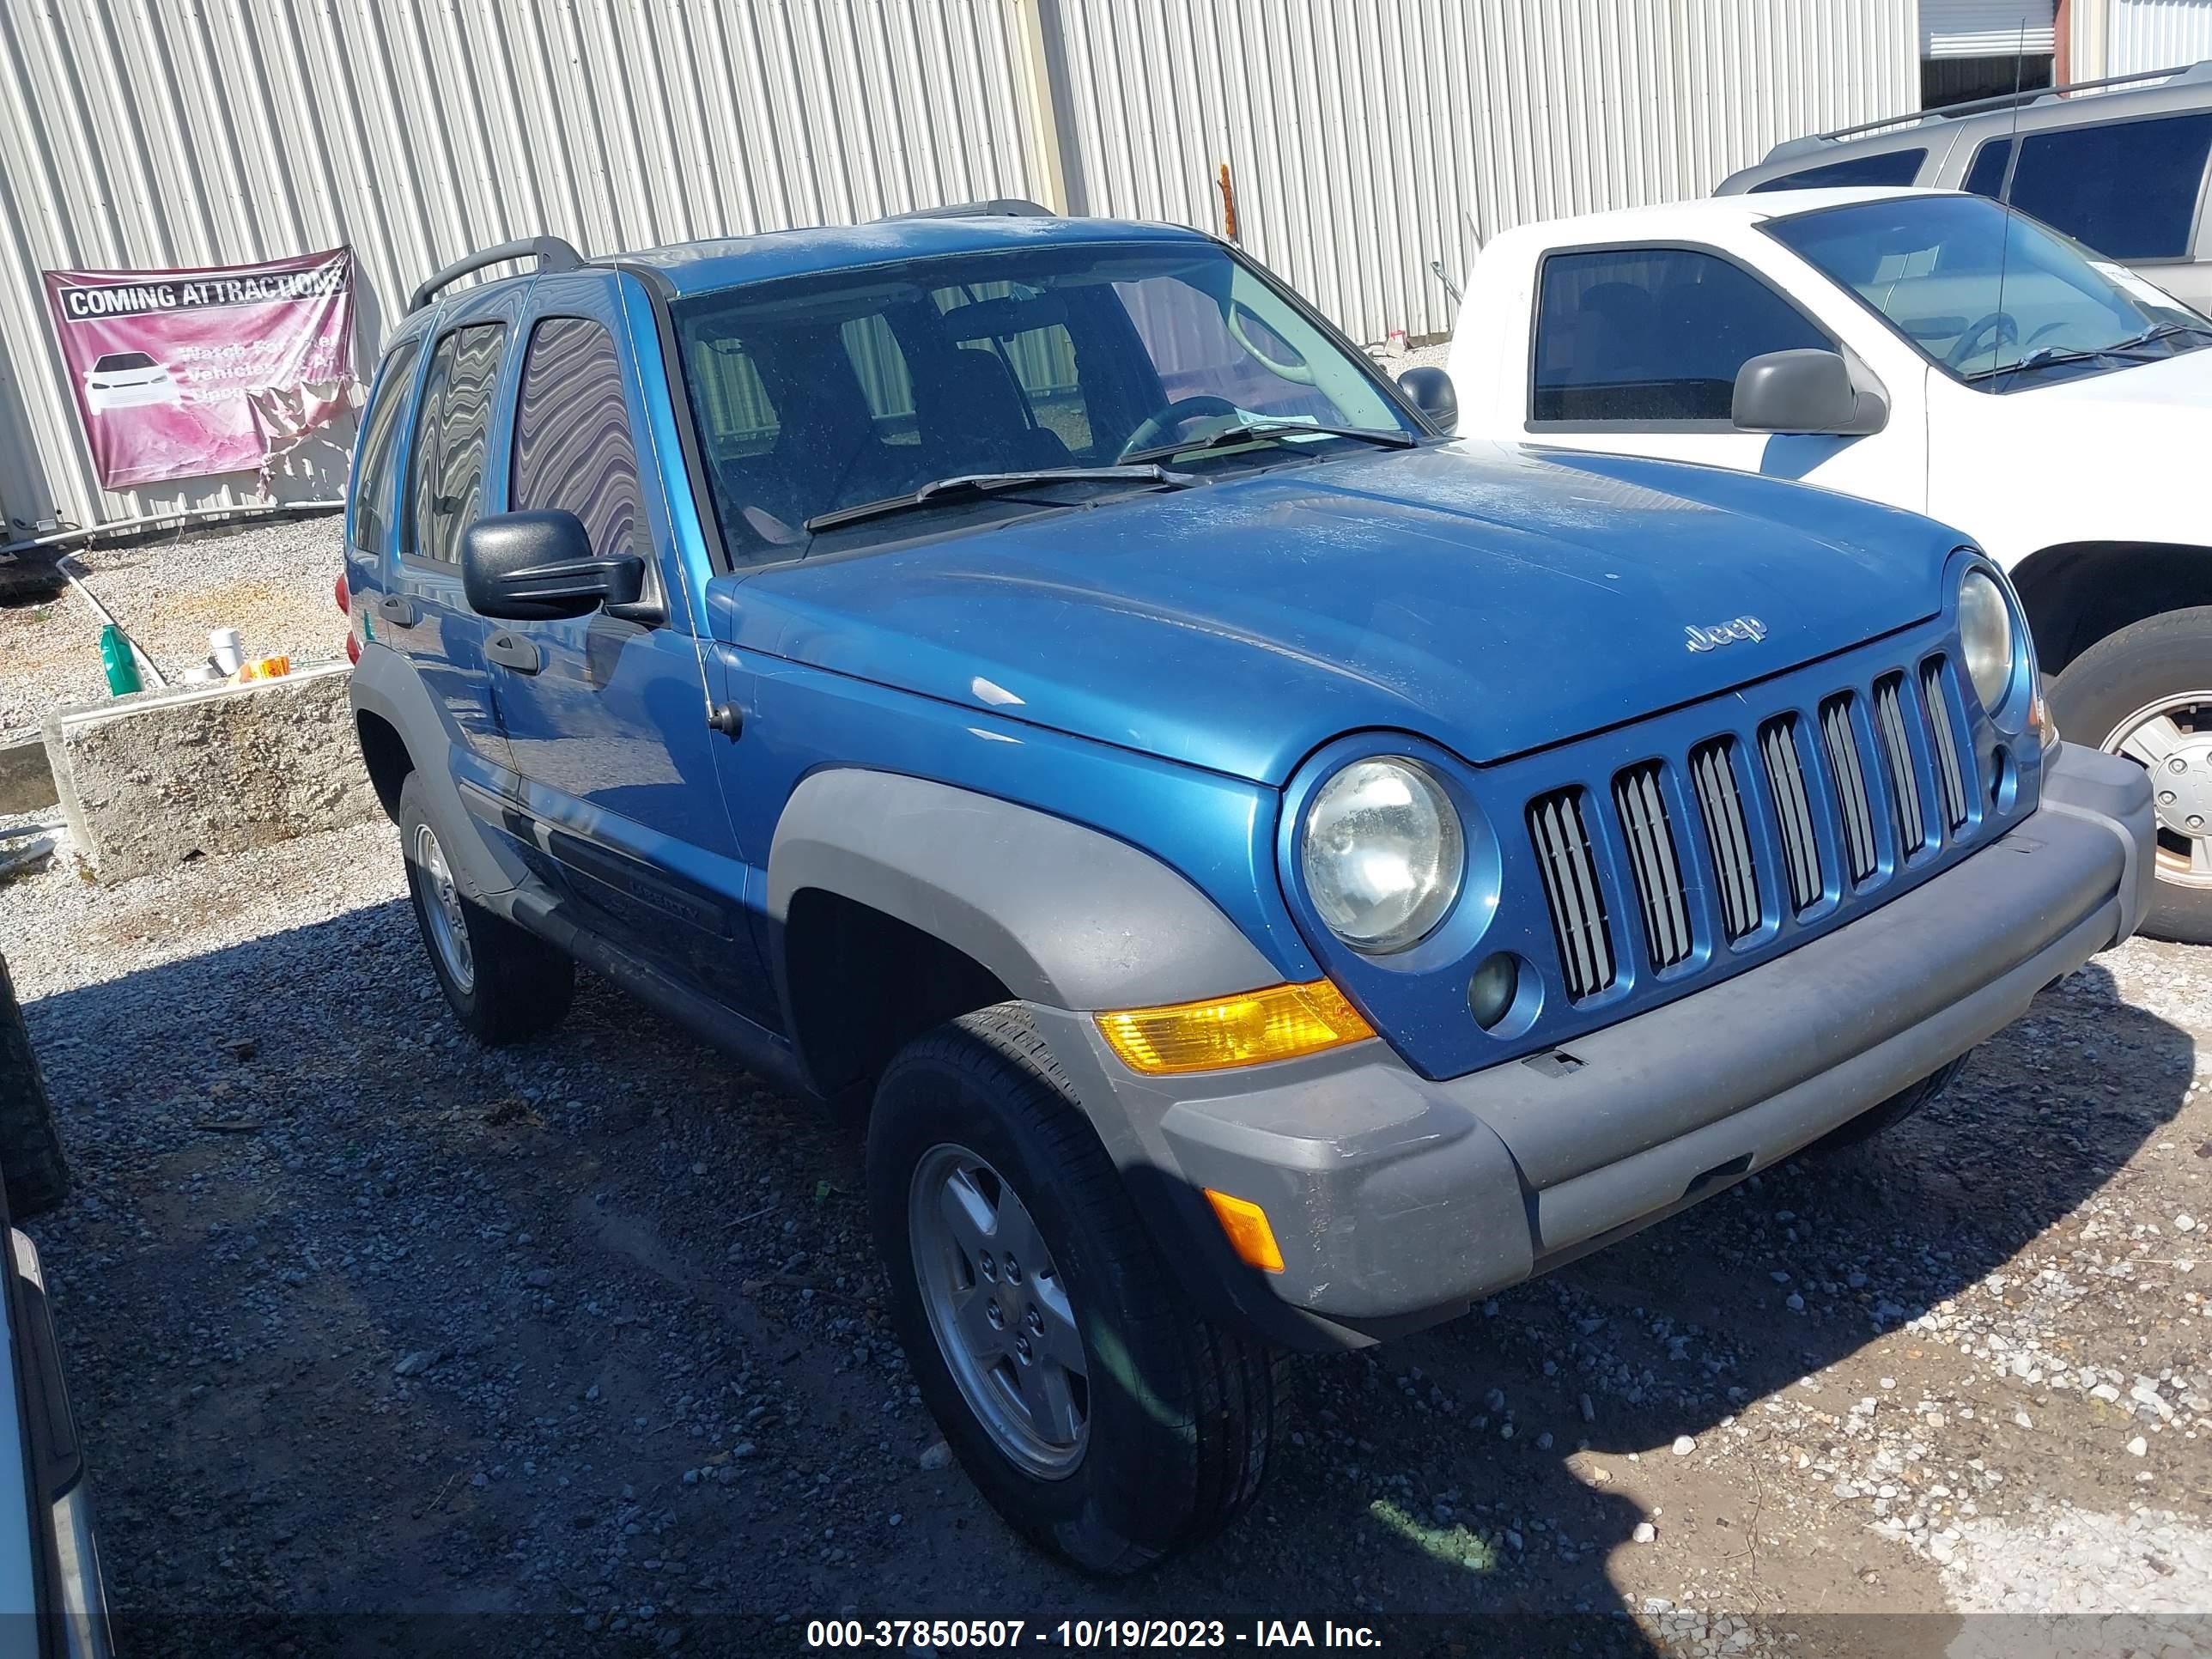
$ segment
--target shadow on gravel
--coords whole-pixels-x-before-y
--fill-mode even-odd
[[[1613,1568],[1642,1521],[1737,1561],[1748,1581],[1778,1586],[1769,1613],[1880,1599],[1851,1560],[1778,1560],[1764,1539],[1757,1468],[1726,1485],[1728,1511],[1670,1501],[1661,1516],[1596,1478],[1587,1452],[1675,1469],[1669,1446],[1714,1431],[1980,1280],[2097,1191],[2182,1104],[2194,1053],[2185,1034],[2119,1000],[2096,965],[2045,994],[1923,1115],[1856,1152],[1790,1164],[1420,1338],[1293,1367],[1289,1437],[1254,1513],[1214,1547],[1131,1583],[1098,1585],[1020,1547],[957,1475],[916,1470],[927,1435],[882,1345],[849,1132],[750,1081],[604,987],[586,985],[569,1028],[552,1041],[492,1056],[459,1040],[434,995],[403,901],[39,1001],[27,1012],[66,1115],[102,1121],[95,1146],[70,1148],[89,1200],[51,1223],[48,1268],[67,1285],[72,1249],[117,1279],[59,1301],[96,1499],[112,1491],[107,1554],[120,1608],[143,1620],[173,1606],[290,1619],[363,1607],[538,1607],[552,1619],[486,1621],[465,1640],[471,1655],[601,1649],[562,1614],[591,1573],[627,1573],[626,1505],[665,1503],[671,1560],[684,1539],[716,1565],[688,1595],[686,1652],[797,1650],[810,1616],[1126,1618],[1229,1620],[1229,1646],[1270,1619],[1387,1624],[1393,1651],[1641,1653]],[[757,1373],[746,1399],[794,1401],[763,1419],[755,1486],[696,1478],[701,1456],[736,1437],[721,1423],[689,1442],[641,1396],[635,1423],[558,1453],[578,1486],[556,1501],[447,1473],[520,1462],[515,1415],[573,1403],[628,1344],[638,1355],[627,1387]],[[398,1190],[385,1160],[429,1184],[406,1255],[363,1233],[327,1298],[352,1324],[293,1353],[255,1357],[287,1294],[273,1288],[221,1328],[238,1229],[364,1228]],[[485,1335],[419,1386],[394,1383],[393,1345],[441,1315]],[[190,1249],[149,1252],[147,1218],[194,1224],[249,1198],[264,1207]],[[198,1419],[203,1375],[225,1392],[261,1364],[251,1414]],[[252,1506],[326,1465],[273,1546]],[[238,1147],[202,1193],[177,1172],[210,1144]],[[735,1645],[718,1609],[788,1620]],[[1699,1457],[1778,1456],[1754,1434],[1750,1449],[1715,1439]],[[483,1375],[492,1417],[449,1375]],[[224,1055],[241,1031],[258,1043],[252,1066]]]

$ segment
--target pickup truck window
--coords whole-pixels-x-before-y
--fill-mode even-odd
[[[1534,423],[1729,422],[1736,374],[1747,359],[1778,349],[1831,347],[1829,336],[1761,279],[1718,253],[1693,248],[1640,246],[1556,252],[1543,259],[1539,281],[1529,418]]]
[[[1910,147],[1846,158],[1776,176],[1752,185],[1749,193],[1822,187],[1911,185],[1915,180],[1929,153],[1924,147]]]
[[[2163,118],[2051,129],[2022,136],[2009,195],[2010,204],[2104,254],[2123,261],[2189,257],[2208,154],[2212,151],[2212,113],[2197,112]],[[2014,139],[2005,137],[1987,141],[1977,153],[1964,184],[1968,191],[1993,198],[2000,194]]]
[[[1929,195],[1868,202],[1768,221],[1765,231],[1852,294],[1929,359],[1962,379],[2002,391],[2055,376],[2095,374],[2212,344],[2212,325],[2124,268],[2101,260],[2032,219],[1977,196]]]
[[[1125,451],[1180,452],[1234,428],[1287,422],[1376,430],[1408,441],[1419,434],[1369,365],[1340,346],[1304,310],[1254,269],[1218,247],[1086,243],[921,258],[827,277],[798,277],[701,294],[675,306],[679,359],[706,453],[710,492],[732,558],[743,564],[795,557],[809,520],[834,520],[840,544],[914,533],[914,517],[837,517],[843,509],[911,495],[943,479],[1074,468],[1104,476],[1053,481],[1048,498],[1019,491],[1020,510],[1079,505],[1105,489],[1145,487],[1156,468],[1121,466]],[[1183,472],[1235,465],[1273,465],[1357,440],[1278,430],[1177,462]],[[928,491],[928,511],[977,511],[974,491]]]

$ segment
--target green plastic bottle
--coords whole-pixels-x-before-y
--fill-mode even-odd
[[[110,622],[103,627],[100,641],[100,649],[111,694],[119,696],[138,692],[143,689],[143,683],[129,641],[118,624]]]

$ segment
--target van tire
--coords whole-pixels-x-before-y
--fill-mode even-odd
[[[1930,1075],[1844,1122],[1809,1145],[1803,1155],[1816,1158],[1859,1146],[1912,1117],[1941,1095],[1965,1069],[1971,1054],[1960,1056]]]
[[[2197,702],[2191,694],[2212,694],[2212,607],[2194,607],[2157,614],[2106,636],[2075,659],[2051,685],[2048,702],[2061,736],[2079,744],[2118,753],[2123,725],[2132,725],[2136,714],[2171,698]],[[2171,861],[2175,850],[2187,845],[2161,826],[2160,857],[2149,907],[2141,930],[2150,937],[2195,944],[2212,943],[2212,884],[2193,885],[2177,878],[2179,865]]]
[[[426,954],[453,1012],[467,1030],[486,1046],[505,1046],[541,1035],[563,1024],[574,999],[574,963],[568,955],[459,893],[447,867],[440,831],[425,808],[427,792],[416,773],[410,772],[400,787],[398,817],[410,895]]]
[[[969,1013],[911,1042],[894,1058],[879,1083],[867,1136],[866,1181],[872,1224],[890,1277],[890,1310],[923,1397],[966,1474],[1000,1515],[1026,1539],[1096,1576],[1124,1577],[1193,1547],[1232,1522],[1258,1493],[1275,1439],[1279,1412],[1278,1357],[1265,1343],[1203,1320],[1174,1280],[1055,1059],[1016,1004]],[[917,1257],[916,1189],[948,1154],[970,1154],[1017,1197],[1049,1259],[1041,1264],[1064,1291],[1087,1364],[1085,1423],[1068,1462],[1048,1476],[1025,1467],[1006,1449],[1006,1431],[986,1425],[954,1370],[933,1318]],[[1011,1330],[1026,1325],[1015,1279],[1002,1267]],[[992,1237],[1015,1236],[1001,1200]]]
[[[52,1212],[65,1199],[70,1185],[51,1103],[5,962],[0,957],[0,1167],[9,1219],[19,1223]]]

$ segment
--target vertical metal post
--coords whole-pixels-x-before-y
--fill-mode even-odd
[[[1069,202],[1065,173],[1059,112],[1054,88],[1042,11],[1047,0],[1008,0],[1015,13],[1016,26],[1019,34],[1019,63],[1030,120],[1033,168],[1044,205],[1055,214],[1067,213]]]

